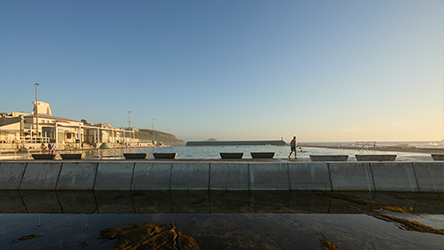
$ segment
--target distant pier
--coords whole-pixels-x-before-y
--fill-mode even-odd
[[[264,140],[260,141],[188,141],[185,146],[243,146],[262,145],[268,145],[283,146],[288,145],[285,141],[281,140]]]

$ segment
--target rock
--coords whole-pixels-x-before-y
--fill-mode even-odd
[[[30,240],[36,238],[41,237],[41,235],[32,234],[30,235],[25,235],[20,238],[16,240],[12,240],[10,243],[10,244],[17,243],[21,241]]]
[[[118,239],[118,240],[112,249],[125,249],[129,250],[144,249],[199,249],[198,242],[191,237],[182,234],[182,232],[175,227],[172,223],[159,225],[148,223],[143,223],[141,226],[139,223],[125,224],[125,228],[110,228],[101,230],[100,235],[102,239]]]

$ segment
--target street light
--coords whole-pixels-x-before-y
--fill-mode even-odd
[[[129,130],[131,130],[131,126],[130,115],[131,111],[128,112],[128,116],[129,118],[128,117],[129,121],[128,119],[129,126]]]
[[[37,139],[39,135],[38,132],[38,93],[37,88],[39,85],[39,83],[36,83],[34,84],[35,88],[36,97],[35,106],[36,122],[36,137]]]
[[[153,137],[153,145],[156,146],[154,132],[154,120],[155,120],[153,117],[153,131],[152,129]]]

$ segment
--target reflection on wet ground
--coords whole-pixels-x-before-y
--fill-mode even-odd
[[[176,214],[183,213],[197,213],[201,214],[214,213],[345,213],[349,214],[360,213],[365,213],[384,208],[388,210],[398,210],[402,207],[412,213],[425,213],[430,214],[443,213],[444,193],[358,192],[319,192],[263,191],[0,191],[0,213],[51,213],[56,214],[60,213],[67,214],[135,214],[170,213]]]
[[[99,192],[83,191],[68,192],[0,191],[0,231],[0,249],[114,249],[120,249],[118,242],[128,237],[134,246],[142,246],[140,242],[151,241],[147,237],[155,231],[162,229],[171,233],[164,237],[157,236],[166,247],[179,246],[176,240],[166,240],[179,237],[179,232],[189,242],[197,242],[187,249],[395,249],[441,249],[444,244],[444,193],[338,192],[240,191],[203,191]],[[104,232],[119,232],[113,236]]]
[[[407,219],[398,218],[394,216],[390,216],[383,213],[371,213],[371,215],[376,216],[374,217],[379,218],[388,222],[394,222],[398,223],[401,229],[405,229],[405,230],[421,232],[428,233],[444,235],[444,230],[434,228],[415,221],[411,221]]]

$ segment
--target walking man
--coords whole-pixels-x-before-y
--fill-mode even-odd
[[[295,159],[299,159],[297,157],[297,151],[296,149],[297,145],[296,136],[294,136],[290,143],[291,149],[291,151],[289,156],[288,156],[290,160],[291,158],[291,156],[294,151],[295,154]]]

